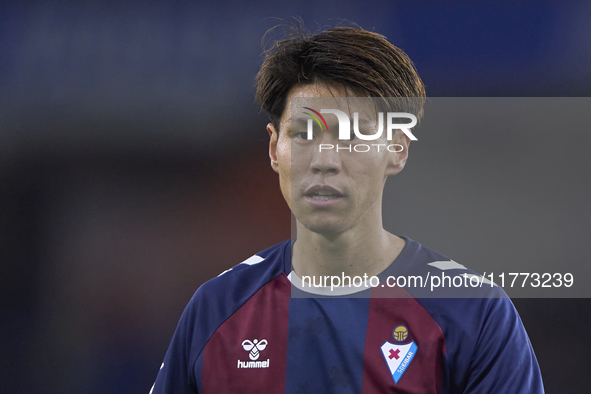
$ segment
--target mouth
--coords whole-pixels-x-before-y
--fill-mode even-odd
[[[337,189],[327,185],[315,185],[310,187],[305,191],[304,195],[307,200],[313,203],[326,203],[335,202],[345,197],[345,195]]]
[[[310,195],[309,197],[316,200],[329,200],[337,197],[331,194],[327,195],[321,194],[312,194],[314,195]]]
[[[309,194],[305,196],[317,200],[328,200],[340,197],[342,196],[331,193],[327,192],[321,192],[323,191],[315,193]]]

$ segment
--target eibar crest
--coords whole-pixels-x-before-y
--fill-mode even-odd
[[[388,341],[387,341],[380,346],[380,348],[395,384],[397,384],[409,366],[417,352],[418,348],[414,341],[404,344],[394,344]],[[394,339],[399,342],[407,338],[408,334],[408,331],[405,326],[397,326],[393,332]]]
[[[249,352],[249,357],[251,361],[244,361],[238,360],[237,368],[269,368],[269,359],[262,361],[256,361],[260,356],[260,352],[264,350],[268,346],[268,341],[265,339],[259,341],[257,338],[252,341],[248,340],[244,340],[241,345],[244,350]]]

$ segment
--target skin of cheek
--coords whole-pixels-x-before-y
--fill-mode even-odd
[[[356,191],[359,195],[359,201],[362,201],[363,207],[360,207],[363,212],[367,211],[376,201],[382,192],[384,183],[384,177],[386,162],[386,156],[383,152],[372,151],[366,152],[352,153],[349,161],[354,181],[357,186]]]

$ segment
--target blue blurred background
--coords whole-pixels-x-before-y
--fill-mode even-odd
[[[591,3],[583,1],[481,1],[416,2],[382,1],[210,2],[206,1],[105,1],[1,2],[0,14],[0,393],[148,393],[184,306],[200,284],[256,252],[290,237],[290,214],[280,194],[276,177],[268,165],[266,119],[254,103],[254,77],[261,63],[265,31],[298,15],[311,30],[339,25],[345,19],[382,34],[410,55],[426,85],[428,96],[454,97],[467,96],[588,96],[591,92]],[[588,391],[590,300],[520,300],[515,300],[538,355],[548,393]],[[266,36],[268,42],[281,37],[281,28]],[[567,353],[549,343],[570,343]]]

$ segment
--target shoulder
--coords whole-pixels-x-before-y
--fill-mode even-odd
[[[290,242],[288,241],[269,248],[254,255],[214,278],[208,281],[198,288],[186,307],[177,326],[154,387],[154,392],[178,393],[193,392],[198,383],[195,373],[197,362],[207,343],[222,324],[248,301],[258,290],[284,273],[285,256],[289,251]]]
[[[205,303],[216,308],[224,310],[238,307],[260,288],[285,272],[286,256],[290,255],[290,241],[285,241],[255,254],[221,273],[216,277],[209,280],[199,287],[189,303],[189,307]]]
[[[406,238],[407,244],[402,254],[396,281],[400,286],[406,284],[405,289],[426,311],[442,330],[447,346],[448,354],[453,355],[457,351],[456,357],[469,357],[462,362],[468,363],[482,335],[484,327],[494,325],[505,319],[510,320],[519,319],[517,312],[503,290],[463,264],[430,249],[413,240]],[[488,337],[500,335],[502,330],[497,333],[493,332],[486,333]]]
[[[185,347],[191,349],[191,360],[195,360],[211,337],[220,326],[249,300],[258,290],[284,273],[285,254],[289,252],[290,240],[264,250],[250,257],[200,286],[187,305],[177,327],[177,332],[181,340],[186,343]]]
[[[458,262],[440,253],[434,251],[413,240],[407,238],[407,250],[404,255],[399,274],[407,283],[406,289],[427,311],[438,323],[444,331],[448,326],[465,336],[467,334],[475,340],[475,336],[491,314],[497,316],[518,316],[514,307],[504,290],[463,263]]]
[[[484,387],[496,387],[495,392],[506,392],[507,387],[520,387],[516,392],[523,392],[520,388],[531,387],[531,392],[542,392],[541,379],[536,359],[527,334],[516,309],[503,289],[469,268],[467,264],[458,262],[431,250],[412,240],[407,240],[410,247],[404,266],[404,275],[420,277],[425,286],[417,286],[407,289],[437,323],[440,327],[445,337],[447,366],[446,385],[457,388],[463,387],[468,392],[476,392]],[[487,371],[492,373],[487,378]]]
[[[413,297],[418,298],[507,298],[506,294],[499,286],[468,267],[468,265],[454,260],[440,253],[434,251],[407,237],[403,237],[406,241],[406,245],[389,274],[395,273],[408,281],[406,288]]]

